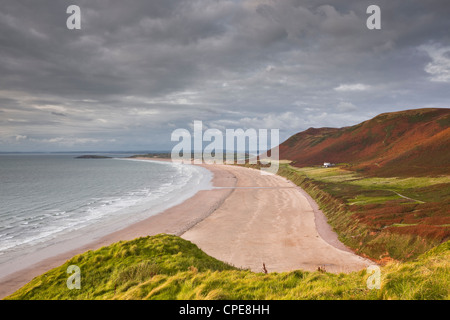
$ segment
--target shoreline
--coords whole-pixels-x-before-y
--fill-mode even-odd
[[[13,293],[21,287],[29,282],[34,278],[64,263],[75,255],[83,253],[90,250],[95,250],[122,240],[132,240],[139,237],[155,235],[161,233],[166,233],[176,235],[180,235],[212,213],[226,198],[234,189],[212,189],[208,190],[201,190],[189,198],[180,203],[162,211],[141,221],[132,224],[121,229],[100,237],[86,244],[78,245],[70,249],[63,252],[55,252],[55,247],[49,246],[41,251],[48,257],[34,263],[29,266],[0,277],[0,300]],[[234,182],[234,178],[227,175],[221,174],[220,170],[208,169],[212,174],[211,183],[213,187],[219,185],[228,184],[231,188]],[[139,160],[170,161],[170,159],[143,158]]]
[[[208,254],[222,261],[257,272],[261,271],[262,263],[266,263],[270,272],[275,271],[279,272],[300,269],[314,271],[319,266],[326,266],[328,272],[343,272],[360,270],[372,263],[368,260],[356,255],[339,241],[316,204],[308,194],[290,181],[280,176],[262,176],[258,170],[236,166],[199,164],[212,173],[212,189],[199,191],[188,199],[157,214],[74,249],[56,254],[33,265],[0,278],[0,300],[11,294],[36,277],[62,264],[77,254],[103,247],[122,240],[127,240],[164,233],[176,235],[192,242]],[[142,160],[171,161],[170,159],[138,158]],[[281,202],[277,204],[274,198],[281,198]],[[322,250],[323,254],[317,254],[317,249]],[[251,213],[252,218],[246,217],[247,213]],[[277,197],[272,196],[277,192]]]

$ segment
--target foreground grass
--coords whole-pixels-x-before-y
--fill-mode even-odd
[[[450,242],[445,243],[423,255],[414,261],[403,263],[391,263],[381,268],[381,289],[367,289],[367,280],[370,275],[364,270],[347,274],[334,274],[323,272],[315,272],[297,271],[281,273],[256,273],[246,270],[241,270],[210,257],[190,242],[175,236],[161,234],[151,237],[140,238],[126,242],[121,242],[76,256],[62,265],[36,278],[6,299],[205,299],[243,299],[247,300],[260,299],[450,299]],[[81,272],[81,288],[69,290],[66,283],[69,276],[66,271],[69,265],[77,265]]]

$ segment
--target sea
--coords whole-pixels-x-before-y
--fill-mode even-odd
[[[101,159],[77,159],[78,154],[0,154],[0,278],[8,273],[15,271],[18,261],[28,254],[39,258],[38,251],[59,243],[70,249],[71,244],[80,245],[150,217],[182,202],[201,190],[211,189],[212,172],[198,166],[161,161],[129,159],[127,154],[103,154],[113,158]]]

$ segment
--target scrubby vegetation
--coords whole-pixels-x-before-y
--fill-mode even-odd
[[[141,238],[126,242],[121,242],[76,256],[60,266],[36,278],[6,299],[450,299],[450,242],[445,243],[421,256],[416,260],[404,263],[392,262],[381,268],[381,289],[371,289],[367,288],[367,281],[370,276],[365,270],[348,274],[333,274],[325,272],[315,272],[297,271],[282,273],[256,273],[246,270],[241,270],[217,260],[205,254],[194,244],[175,236],[161,234],[156,236]],[[81,268],[81,288],[69,290],[65,282],[69,276],[66,271],[69,265],[75,264]]]

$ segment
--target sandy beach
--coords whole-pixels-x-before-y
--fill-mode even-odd
[[[315,203],[305,192],[286,179],[275,175],[261,175],[259,171],[236,166],[216,165],[202,165],[213,173],[213,189],[200,191],[182,203],[140,222],[103,237],[89,244],[64,252],[53,252],[49,247],[46,253],[47,258],[30,267],[12,273],[0,279],[0,298],[7,296],[39,275],[62,264],[74,255],[90,250],[94,250],[121,240],[130,240],[138,237],[165,233],[178,235],[196,244],[209,255],[238,267],[248,268],[256,272],[262,272],[263,262],[269,272],[279,272],[297,269],[316,270],[320,266],[331,272],[348,272],[362,269],[373,263],[354,254],[337,240],[337,236],[331,229]],[[31,256],[23,259],[36,259]]]
[[[360,270],[374,263],[356,255],[338,241],[337,236],[326,222],[326,218],[312,199],[300,188],[285,178],[275,175],[263,175],[257,170],[234,166],[223,166],[223,170],[236,177],[236,184],[233,191],[216,211],[183,234],[183,238],[196,244],[209,255],[238,267],[251,269],[256,272],[262,272],[264,264],[268,272],[280,272],[298,269],[313,271],[320,267],[335,273]]]

